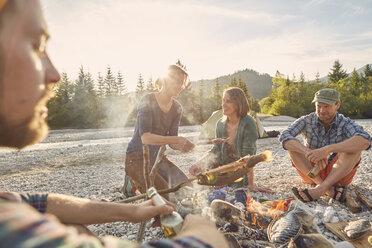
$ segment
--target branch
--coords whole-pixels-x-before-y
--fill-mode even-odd
[[[150,175],[149,177],[150,169],[150,164],[149,153],[149,149],[148,145],[143,145],[143,172],[146,189],[146,192],[150,186]]]
[[[164,153],[166,149],[166,146],[164,145],[162,145],[159,150],[157,154],[157,156],[154,165],[151,170],[150,175],[150,187],[154,186],[154,183],[156,175],[160,167],[164,157]]]
[[[158,192],[160,195],[178,191],[180,188],[185,186],[191,182],[197,180],[197,177],[192,177],[181,183],[177,185],[172,188],[165,189],[159,190],[158,191]],[[145,199],[147,195],[145,192],[144,194],[138,195],[133,197],[127,198],[121,201],[118,201],[118,203],[129,203],[137,200],[144,199]]]

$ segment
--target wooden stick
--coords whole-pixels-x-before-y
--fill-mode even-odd
[[[143,173],[145,182],[146,190],[146,192],[150,185],[150,162],[149,153],[149,149],[148,145],[143,145]]]
[[[151,187],[150,172],[150,166],[149,149],[148,145],[143,145],[143,173],[145,182],[146,192],[147,192],[148,188]],[[145,232],[146,226],[147,221],[142,221],[139,226],[139,228],[137,234],[136,241],[140,243],[143,240]],[[148,198],[147,193],[144,197],[146,201]]]
[[[361,207],[359,202],[355,201],[355,200],[352,195],[352,194],[348,189],[346,192],[346,206],[350,209],[352,213],[357,213],[361,211]]]
[[[372,209],[372,201],[366,197],[360,192],[358,188],[355,188],[355,192],[359,200],[364,204],[370,209]]]
[[[197,180],[197,177],[192,177],[181,183],[177,185],[172,188],[164,189],[158,191],[159,195],[166,194],[178,191],[180,188],[185,186],[191,182]],[[129,203],[138,200],[145,199],[147,195],[146,193],[128,198],[127,198],[121,201],[117,201],[117,203]]]
[[[162,163],[164,157],[164,153],[166,149],[166,146],[164,145],[162,145],[159,150],[157,154],[157,156],[154,165],[151,170],[150,175],[150,187],[154,186],[154,183],[156,175]]]
[[[141,222],[139,227],[136,239],[137,242],[141,243],[143,241],[146,227],[147,221],[142,221],[144,222]]]
[[[247,162],[243,159],[250,157],[250,155],[248,155],[236,161],[229,163],[225,165],[223,165],[213,169],[205,171],[199,174],[200,175],[202,175],[214,173],[222,173],[222,172],[231,170],[238,167],[244,166],[246,163]]]

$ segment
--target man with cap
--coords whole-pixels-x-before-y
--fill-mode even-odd
[[[315,106],[316,111],[301,117],[289,126],[281,135],[279,139],[282,144],[284,149],[287,150],[294,166],[304,182],[316,185],[316,187],[309,189],[304,189],[292,188],[294,195],[300,200],[304,202],[314,201],[326,194],[331,197],[341,202],[345,202],[346,186],[350,184],[355,174],[361,159],[361,154],[363,150],[368,150],[371,146],[372,138],[362,127],[349,118],[337,112],[341,105],[339,92],[333,89],[325,88],[316,92],[313,102]],[[295,137],[301,133],[304,140],[304,145]]]

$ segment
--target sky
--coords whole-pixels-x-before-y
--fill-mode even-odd
[[[285,75],[299,77],[302,71],[308,81],[314,79],[317,72],[323,77],[327,75],[335,60],[339,60],[345,69],[350,72],[372,62],[372,0],[314,0],[310,1],[298,0],[221,0],[217,1],[207,0],[192,0],[186,1],[160,0],[41,0],[51,36],[48,46],[48,52],[60,72],[66,72],[71,79],[76,79],[81,66],[96,78],[99,73],[105,75],[108,65],[115,74],[119,71],[123,74],[128,90],[134,90],[140,73],[147,82],[150,78],[154,79],[164,74],[168,65],[175,63],[179,58],[187,67],[191,81],[214,78],[248,68],[261,73],[267,73],[274,76],[277,70]]]

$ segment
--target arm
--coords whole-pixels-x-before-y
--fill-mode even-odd
[[[307,116],[303,116],[290,125],[287,129],[283,131],[279,138],[280,143],[281,142],[284,149],[287,150],[298,152],[304,152],[304,148],[305,148],[299,140],[295,138],[298,135],[305,129]],[[299,148],[299,150],[295,147],[294,146],[298,145],[300,144],[303,146]],[[290,140],[298,141],[296,142],[289,142],[287,141],[292,141]]]
[[[355,153],[360,152],[368,148],[371,144],[369,140],[364,137],[358,135],[350,138],[342,142],[337,143],[328,145],[318,149],[313,150],[307,153],[307,154],[306,158],[315,163],[319,162],[320,160],[325,158],[328,154],[333,153],[341,152],[344,153]]]
[[[187,152],[194,148],[195,144],[190,141],[186,138],[179,136],[165,136],[154,134],[149,132],[142,134],[141,139],[143,144],[158,145],[169,145],[172,149],[177,150],[179,150],[183,152]]]
[[[98,202],[83,198],[80,198],[68,195],[56,194],[51,193],[48,197],[46,212],[54,215],[62,222],[68,224],[81,224],[86,225],[112,222],[119,221],[127,221],[135,223],[150,219],[160,214],[170,214],[174,209],[173,205],[155,206],[152,205],[151,201],[146,201],[140,204],[130,204],[106,202]]]
[[[152,114],[151,110],[152,106],[151,100],[145,98],[140,106],[137,119],[139,131],[141,138],[142,144],[157,145],[169,145],[172,149],[179,150],[183,152],[187,152],[194,148],[195,145],[186,138],[178,136],[178,126],[179,126],[182,114],[182,109],[178,102],[174,102],[173,104],[177,104],[177,110],[172,124],[169,130],[169,135],[164,135],[154,134],[152,129],[153,125],[153,121]]]
[[[6,247],[48,247],[52,248],[57,247],[112,247],[110,248],[125,247],[124,243],[128,244],[129,241],[125,241],[121,239],[108,236],[104,237],[104,242],[102,243],[98,238],[87,235],[80,235],[74,228],[63,225],[53,216],[49,214],[41,214],[26,204],[10,202],[0,202],[0,216],[2,217],[0,221],[0,245]]]
[[[311,149],[305,146],[297,139],[290,139],[283,142],[283,146],[285,150],[291,151],[306,155],[307,153],[311,151]]]

